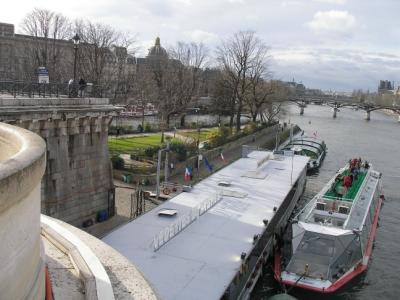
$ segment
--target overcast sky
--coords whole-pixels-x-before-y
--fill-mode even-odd
[[[107,23],[122,31],[128,31],[137,35],[138,44],[141,48],[141,55],[145,54],[158,34],[162,44],[167,47],[179,40],[186,41],[201,41],[208,45],[212,55],[214,48],[221,40],[240,30],[255,30],[270,48],[271,58],[270,66],[275,79],[302,81],[307,87],[345,91],[361,88],[376,91],[380,79],[395,81],[396,87],[400,82],[400,23],[399,18],[400,0],[165,0],[68,0],[64,1],[46,0],[13,0],[2,3],[0,13],[0,22],[14,23],[17,28],[24,16],[35,7],[44,8],[62,13],[71,19],[88,17],[91,21]]]

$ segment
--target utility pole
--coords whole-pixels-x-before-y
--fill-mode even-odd
[[[196,126],[197,128],[198,133],[197,142],[198,153],[197,154],[197,165],[198,175],[200,178],[200,135],[199,118],[199,108],[196,108],[197,118]]]
[[[170,144],[168,140],[166,148],[165,162],[164,171],[164,182],[167,182],[168,180],[168,174],[169,160],[169,156]]]
[[[144,133],[144,118],[145,118],[144,116],[145,114],[144,109],[145,111],[144,99],[144,95],[143,97],[144,92],[142,89],[141,93],[141,97],[142,111],[142,130]]]
[[[160,194],[160,181],[161,163],[162,153],[164,150],[167,154],[169,151],[169,142],[167,145],[167,148],[161,149],[158,152],[157,168],[156,189],[156,198],[158,201]],[[165,172],[167,172],[167,169],[165,169]],[[167,165],[166,168],[168,167]]]
[[[293,139],[293,124],[290,124],[290,143]]]
[[[160,174],[161,156],[162,152],[161,148],[158,152],[157,168],[156,189],[156,199],[158,200],[160,193]]]
[[[276,134],[276,141],[275,150],[278,150],[280,142],[280,129],[281,129],[279,124],[278,123]]]
[[[80,42],[80,38],[78,34],[77,34],[72,38],[74,45],[74,61],[73,78],[73,82],[75,88],[76,82],[76,75],[77,55],[78,47]]]

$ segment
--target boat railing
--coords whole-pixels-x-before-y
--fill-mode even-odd
[[[223,189],[219,189],[216,193],[208,198],[202,202],[197,206],[191,209],[190,212],[184,215],[175,222],[159,231],[153,239],[153,245],[154,251],[158,250],[164,245],[203,215],[220,201],[223,197]]]
[[[312,212],[314,205],[315,201],[316,202],[314,198],[310,200],[297,215],[294,216],[294,220],[295,219],[299,220],[301,215],[304,214],[305,216],[304,218],[305,220],[308,219],[310,212]]]
[[[342,174],[347,168],[348,170],[348,163],[347,165],[337,171],[334,177],[331,178],[331,179],[317,195],[320,198],[324,198],[329,196],[325,196],[326,192],[331,188],[336,179],[337,175]],[[336,198],[338,198],[337,196]]]
[[[328,196],[325,195],[324,194],[323,199],[330,200],[338,201],[347,202],[352,202],[352,199],[350,198],[338,197]]]
[[[359,188],[355,197],[354,196],[355,201],[353,202],[355,202],[352,206],[351,210],[350,210],[349,214],[350,216],[357,207],[358,201],[368,181],[369,177],[371,173],[371,170],[372,166],[367,170],[367,174],[365,177],[363,182]],[[349,219],[345,222],[344,227],[346,227]]]

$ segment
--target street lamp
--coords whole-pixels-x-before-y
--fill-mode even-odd
[[[72,38],[74,45],[74,68],[73,79],[74,85],[76,82],[76,70],[77,54],[78,46],[80,42],[80,38],[78,34],[76,33],[74,37]]]
[[[196,107],[192,108],[188,108],[188,110],[191,110],[195,112],[197,116],[197,120],[196,124],[197,130],[197,153],[198,151],[197,168],[199,174],[200,172],[200,133],[201,129],[199,126],[199,116],[200,108]]]

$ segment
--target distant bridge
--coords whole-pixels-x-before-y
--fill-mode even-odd
[[[303,95],[299,96],[293,96],[289,97],[288,101],[293,103],[297,105],[300,109],[300,115],[304,115],[304,110],[307,105],[311,103],[318,104],[324,104],[333,108],[333,118],[337,118],[337,113],[341,107],[351,107],[362,110],[366,111],[366,120],[370,121],[370,112],[378,110],[390,110],[400,115],[400,107],[400,106],[394,106],[382,105],[366,102],[361,102],[349,96],[325,95]],[[399,117],[400,122],[400,116]]]

